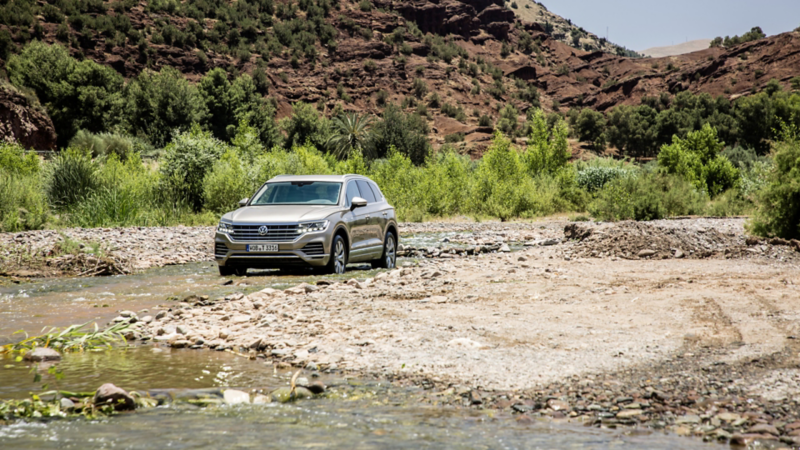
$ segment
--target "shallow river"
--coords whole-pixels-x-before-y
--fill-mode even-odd
[[[330,387],[328,396],[288,405],[247,405],[200,408],[180,403],[94,421],[79,419],[0,426],[0,448],[40,449],[89,448],[157,449],[232,448],[462,448],[467,449],[538,448],[589,448],[708,449],[716,446],[661,433],[587,428],[576,424],[558,424],[544,420],[525,425],[504,414],[421,405],[421,391],[396,387],[386,382],[360,382],[322,373],[319,379]],[[0,287],[0,344],[20,339],[15,330],[36,334],[46,327],[93,321],[103,324],[122,310],[143,311],[195,293],[217,296],[239,291],[250,292],[268,287],[283,288],[304,282],[314,283],[322,276],[286,276],[267,271],[233,279],[233,285],[222,285],[229,278],[219,278],[214,263],[197,263],[150,270],[137,275],[86,279],[50,279]],[[259,360],[253,361],[225,352],[181,350],[146,345],[129,349],[66,355],[60,365],[65,377],[58,382],[44,371],[41,383],[34,384],[30,367],[9,357],[0,357],[0,398],[24,398],[47,384],[50,390],[93,391],[103,383],[113,383],[128,390],[172,389],[178,396],[182,390],[221,387],[270,390],[288,384],[291,375]],[[376,273],[366,267],[353,267],[342,279],[371,277]],[[433,246],[443,237],[425,235],[410,245]]]
[[[0,426],[0,448],[21,449],[108,448],[138,449],[251,448],[340,448],[344,449],[403,448],[526,449],[579,448],[583,449],[630,448],[666,449],[715,448],[704,443],[659,433],[591,429],[572,424],[556,424],[544,420],[522,425],[508,415],[433,406],[420,406],[421,391],[395,387],[385,382],[365,382],[322,374],[319,379],[329,386],[329,397],[306,400],[293,404],[243,405],[200,408],[180,403],[94,421],[79,419]],[[252,361],[224,352],[181,350],[143,346],[129,350],[119,350],[67,355],[60,365],[65,377],[57,383],[59,388],[75,391],[90,391],[108,381],[129,390],[153,390],[163,388],[204,388],[228,386],[268,390],[287,385],[291,372],[277,370],[261,361]],[[0,361],[0,398],[20,398],[40,386],[33,384],[33,376],[25,365],[7,358]],[[45,373],[41,382],[55,388],[54,380]]]

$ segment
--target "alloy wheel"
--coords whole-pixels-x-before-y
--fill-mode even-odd
[[[394,238],[392,234],[388,234],[386,241],[385,248],[385,264],[386,268],[391,269],[395,267],[396,261],[396,256],[395,243]]]
[[[344,274],[346,265],[346,254],[343,241],[337,238],[334,251],[334,260],[335,258],[334,269],[336,274]]]

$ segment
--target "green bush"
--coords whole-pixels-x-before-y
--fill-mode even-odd
[[[777,144],[774,158],[775,166],[768,177],[768,183],[758,196],[759,201],[758,210],[749,227],[753,233],[763,236],[775,236],[787,239],[800,239],[800,141],[797,129],[784,129],[782,140]]]
[[[142,141],[132,137],[114,133],[92,133],[85,130],[79,130],[70,142],[70,148],[74,148],[88,150],[94,157],[103,156],[107,156],[113,154],[124,160],[134,153],[149,149],[148,145]]]
[[[0,142],[0,169],[9,174],[29,175],[38,173],[40,169],[39,160],[34,152],[27,152],[20,146],[16,144],[4,142]]]
[[[635,176],[631,174],[615,179],[605,185],[597,194],[596,199],[589,204],[589,211],[593,216],[602,220],[656,220],[671,216],[702,214],[707,198],[704,194],[696,189],[692,184],[677,176],[643,172]]]
[[[38,173],[10,172],[0,169],[0,228],[5,232],[11,232],[40,229],[49,221],[49,208],[41,184],[41,178]]]
[[[191,130],[177,134],[173,140],[166,148],[161,164],[161,172],[165,183],[197,213],[203,208],[203,183],[206,173],[213,167],[215,162],[229,148],[225,143],[214,138],[210,132],[203,131],[196,124]]]
[[[49,177],[46,188],[47,197],[54,206],[63,209],[73,206],[83,200],[98,186],[97,171],[98,167],[88,151],[79,149],[68,149],[59,153],[49,165]]]
[[[665,145],[661,150],[658,157],[659,168],[665,173],[676,174],[693,184],[698,189],[707,193],[713,197],[736,185],[739,179],[739,170],[735,168],[727,158],[719,153],[725,145],[718,140],[716,130],[707,123],[700,131],[690,132],[684,139],[674,136],[672,145]]]
[[[203,182],[203,191],[204,205],[207,210],[220,214],[236,209],[238,201],[253,194],[255,187],[251,179],[252,175],[248,171],[237,151],[231,149],[226,152],[219,161],[215,163],[212,169],[206,176]]]
[[[612,181],[629,175],[630,171],[621,167],[599,166],[590,166],[578,171],[577,176],[577,182],[579,186],[589,192],[595,192],[601,189],[607,184]]]

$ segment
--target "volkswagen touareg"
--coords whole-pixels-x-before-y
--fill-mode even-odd
[[[240,208],[222,216],[215,237],[215,256],[221,276],[244,275],[249,268],[286,269],[301,266],[316,268],[332,273],[343,274],[348,263],[369,262],[375,267],[394,268],[399,235],[394,208],[389,204],[376,184],[368,178],[358,175],[337,176],[277,176],[266,182],[254,195],[239,202]]]

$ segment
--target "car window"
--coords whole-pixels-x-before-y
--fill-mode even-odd
[[[383,199],[383,197],[382,193],[375,183],[371,182],[368,183],[372,189],[376,199],[379,201],[379,200]]]
[[[373,192],[369,185],[366,181],[358,180],[357,183],[362,196],[368,203],[372,203],[377,202]]]
[[[352,203],[352,199],[356,197],[361,197],[361,193],[360,193],[355,181],[348,182],[346,193],[347,199],[347,206],[350,206]]]
[[[301,181],[303,182],[278,182],[268,183],[255,197],[251,205],[299,204],[320,205],[333,205],[338,203],[339,194],[341,187],[341,183],[327,182]]]

